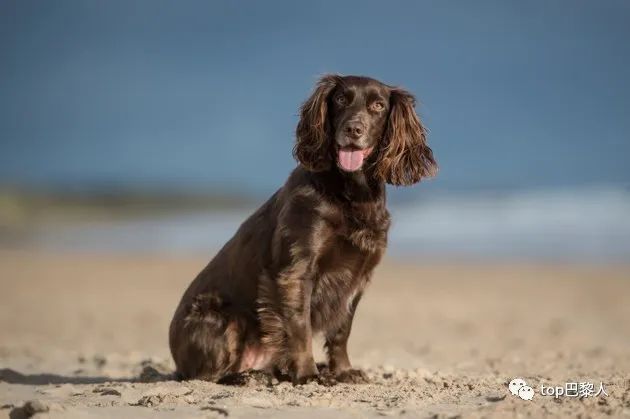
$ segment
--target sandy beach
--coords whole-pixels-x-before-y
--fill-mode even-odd
[[[448,418],[461,417],[630,417],[630,266],[512,264],[423,262],[415,265],[387,258],[378,271],[359,308],[350,342],[350,353],[354,366],[366,370],[372,384],[326,386],[314,383],[296,386],[254,373],[239,387],[197,381],[177,382],[171,380],[172,365],[167,344],[167,326],[183,290],[211,256],[188,257],[62,253],[0,250],[0,417],[103,418],[262,417],[347,418],[388,416]],[[584,398],[541,396],[540,385],[564,386],[566,382],[590,382],[608,394]],[[530,402],[510,394],[507,385],[513,377],[522,377],[537,393]],[[324,360],[318,344],[318,360]]]

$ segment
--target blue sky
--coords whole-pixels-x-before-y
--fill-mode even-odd
[[[419,111],[430,130],[430,141],[442,169],[429,188],[443,190],[512,189],[593,185],[630,185],[630,24],[630,1],[391,1],[334,2],[256,1],[72,1],[38,2],[25,0],[0,2],[0,184],[71,186],[99,185],[269,193],[280,185],[295,164],[290,154],[299,104],[307,97],[317,76],[327,72],[369,75],[410,89],[421,100]]]

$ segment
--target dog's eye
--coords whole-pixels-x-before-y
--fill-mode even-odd
[[[334,99],[337,104],[342,106],[345,105],[346,105],[347,101],[346,97],[342,94],[338,94]]]
[[[383,102],[378,102],[378,101],[372,103],[371,108],[373,110],[379,112],[385,109],[385,106]]]

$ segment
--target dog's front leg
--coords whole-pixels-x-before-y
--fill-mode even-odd
[[[298,269],[282,278],[279,285],[283,315],[287,340],[287,355],[289,372],[294,384],[304,383],[317,376],[318,372],[313,356],[312,347],[312,333],[310,308],[313,283],[307,276],[305,271]]]
[[[339,327],[326,332],[326,340],[325,344],[327,351],[329,366],[330,371],[338,382],[355,383],[366,383],[370,380],[363,371],[352,368],[347,351],[347,345],[351,330],[354,314],[362,294],[358,292],[349,304],[348,312]]]

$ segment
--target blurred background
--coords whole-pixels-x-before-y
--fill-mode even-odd
[[[51,404],[50,413],[70,417],[77,411],[96,417],[135,418],[153,413],[177,418],[211,414],[215,402],[233,417],[252,416],[328,417],[314,406],[342,409],[335,417],[415,416],[444,417],[623,417],[629,410],[630,262],[630,0],[324,1],[0,0],[0,417],[16,417],[26,399]],[[296,165],[291,155],[299,105],[309,96],[318,77],[329,72],[370,76],[414,92],[440,169],[437,177],[406,188],[389,187],[388,203],[393,219],[387,254],[358,310],[348,349],[354,366],[366,370],[376,386],[279,390],[258,386],[226,391],[209,383],[187,382],[184,392],[177,382],[137,383],[174,371],[168,344],[168,327],[183,290],[248,216],[282,185]],[[562,401],[538,395],[533,403],[522,403],[506,391],[512,377],[524,377],[531,386],[577,382],[605,383],[611,397]],[[158,394],[161,405],[141,411],[147,400],[144,394]],[[315,338],[315,360],[325,360],[322,343]]]
[[[409,188],[390,188],[393,225],[389,254],[400,258],[614,262],[627,261],[630,254],[630,81],[630,4],[626,1],[456,1],[266,2],[192,1],[75,1],[39,2],[22,0],[0,2],[0,246],[80,252],[150,252],[211,254],[229,238],[246,216],[281,185],[295,165],[291,152],[299,104],[307,98],[317,77],[326,72],[367,75],[411,90],[420,100],[419,112],[430,131],[429,139],[441,168],[437,178]]]

